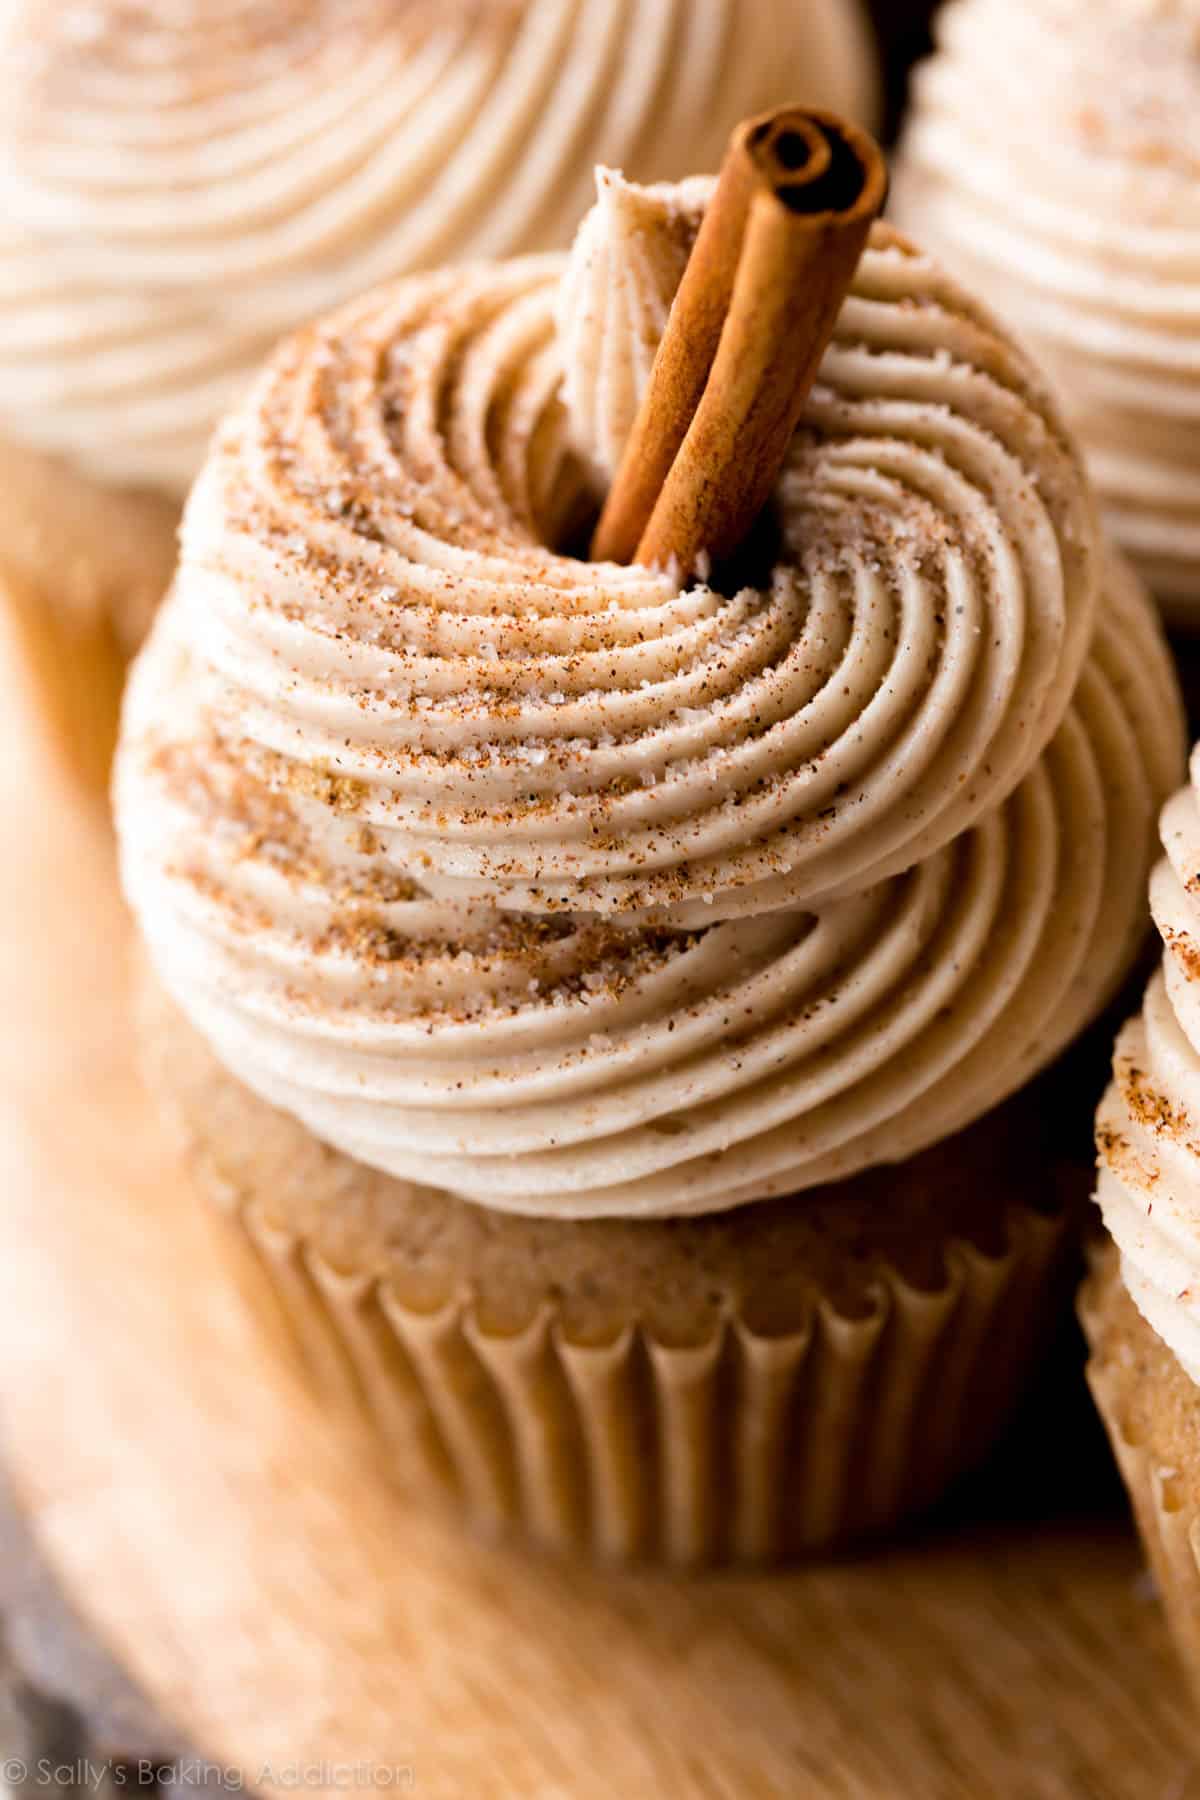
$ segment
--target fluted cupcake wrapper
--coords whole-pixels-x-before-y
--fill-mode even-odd
[[[1105,1347],[1111,1300],[1119,1292],[1115,1253],[1110,1248],[1104,1257],[1097,1256],[1079,1297],[1078,1310],[1091,1353],[1087,1369],[1088,1385],[1105,1427],[1134,1512],[1140,1537],[1174,1638],[1195,1692],[1200,1696],[1200,1506],[1181,1478],[1182,1471],[1163,1457],[1130,1419],[1126,1398],[1129,1378]],[[1151,1335],[1151,1328],[1138,1317],[1140,1328]]]
[[[332,1265],[252,1203],[229,1212],[323,1398],[361,1413],[398,1477],[434,1481],[488,1535],[520,1535],[545,1548],[611,1560],[653,1560],[676,1566],[767,1560],[821,1550],[889,1527],[933,1500],[986,1450],[1010,1410],[1055,1293],[1066,1221],[1013,1208],[1005,1253],[992,1257],[963,1242],[948,1247],[945,1286],[927,1293],[887,1274],[864,1317],[845,1317],[820,1293],[792,1332],[762,1336],[730,1305],[713,1333],[693,1344],[662,1341],[634,1319],[602,1343],[572,1342],[551,1300],[516,1334],[486,1330],[466,1291],[427,1311],[406,1303],[388,1283]]]

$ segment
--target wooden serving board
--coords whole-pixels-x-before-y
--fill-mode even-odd
[[[564,1568],[471,1541],[381,1486],[365,1446],[324,1419],[263,1343],[223,1276],[217,1243],[145,1101],[135,1069],[125,981],[130,932],[118,898],[103,810],[74,791],[23,712],[11,656],[3,682],[5,851],[0,865],[0,1401],[8,1467],[40,1540],[75,1606],[157,1706],[202,1755],[263,1791],[283,1785],[330,1793],[373,1786],[434,1796],[878,1797],[882,1800],[1150,1800],[1200,1796],[1200,1738],[1120,1504],[1101,1462],[1069,1447],[1092,1443],[1078,1370],[1054,1393],[1050,1433],[1024,1436],[939,1526],[886,1553],[779,1576],[682,1580]],[[1046,1517],[1048,1494],[1069,1493],[1071,1511]]]

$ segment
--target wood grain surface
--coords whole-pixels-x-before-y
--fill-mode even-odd
[[[136,1078],[126,988],[130,932],[118,899],[103,808],[74,792],[23,713],[11,659],[3,678],[5,751],[0,774],[7,837],[0,878],[0,1398],[8,1465],[41,1543],[76,1607],[184,1740],[237,1784],[333,1793],[368,1787],[436,1796],[838,1796],[904,1800],[1185,1800],[1200,1793],[1200,1739],[1127,1523],[1095,1448],[1077,1368],[1044,1387],[1039,1430],[1026,1430],[949,1515],[888,1553],[782,1575],[685,1581],[563,1568],[469,1540],[380,1485],[366,1447],[325,1420],[272,1357],[223,1276],[217,1240],[185,1184]]]

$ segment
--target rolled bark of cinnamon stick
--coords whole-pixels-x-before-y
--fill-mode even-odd
[[[737,548],[768,500],[872,226],[887,196],[884,154],[867,134],[831,114],[788,109],[746,122],[736,130],[676,298],[624,456],[593,539],[593,559],[678,566],[681,576],[691,575],[704,555],[720,562]]]

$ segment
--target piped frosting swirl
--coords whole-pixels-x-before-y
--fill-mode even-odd
[[[1180,732],[1173,678],[1144,596],[1119,565],[1102,568],[1084,480],[1036,378],[996,327],[912,247],[881,227],[864,259],[777,494],[778,546],[766,578],[732,593],[644,568],[586,564],[549,547],[578,526],[587,497],[587,420],[617,415],[603,395],[566,416],[562,356],[581,320],[629,318],[587,296],[596,232],[586,228],[567,277],[558,258],[426,278],[381,291],[285,345],[220,435],[187,510],[177,586],[133,680],[117,779],[125,881],[163,978],[236,1075],[362,1161],[499,1207],[569,1216],[656,1216],[732,1206],[904,1156],[968,1123],[1049,1059],[1107,997],[1136,946],[1149,850],[1145,821],[1176,775]],[[616,336],[593,366],[631,377]],[[600,255],[611,281],[624,253],[619,229]]]
[[[1120,1249],[1123,1281],[1140,1310],[1195,1380],[1200,1383],[1200,747],[1191,754],[1191,782],[1162,809],[1161,834],[1165,854],[1151,880],[1151,909],[1165,949],[1161,967],[1149,985],[1141,1014],[1125,1027],[1116,1046],[1113,1082],[1097,1117],[1100,1169],[1097,1196],[1107,1226]]]
[[[686,925],[856,893],[943,846],[1006,797],[1033,764],[1062,717],[1092,632],[1098,574],[1091,507],[1073,455],[1029,366],[929,263],[881,232],[862,267],[779,490],[780,555],[765,579],[730,596],[638,566],[591,565],[547,548],[579,513],[582,483],[566,442],[553,311],[557,260],[447,275],[383,290],[287,345],[218,441],[188,507],[176,603],[268,780],[285,782],[300,737],[305,762],[335,770],[347,818],[382,835],[389,856],[440,898],[482,898],[511,909],[649,913]]]
[[[100,0],[62,6],[9,0],[0,37],[0,415],[10,435],[71,455],[102,477],[182,490],[196,472],[210,431],[279,333],[384,278],[437,264],[565,244],[588,203],[593,164],[603,158],[651,181],[718,164],[731,126],[741,117],[798,96],[868,117],[875,107],[875,70],[857,0],[560,0]]]
[[[892,212],[1011,320],[1055,380],[1088,459],[1107,522],[1171,613],[1187,623],[1200,621],[1200,13],[1196,0],[951,0],[938,17],[939,52],[917,75],[911,116],[898,163]]]

